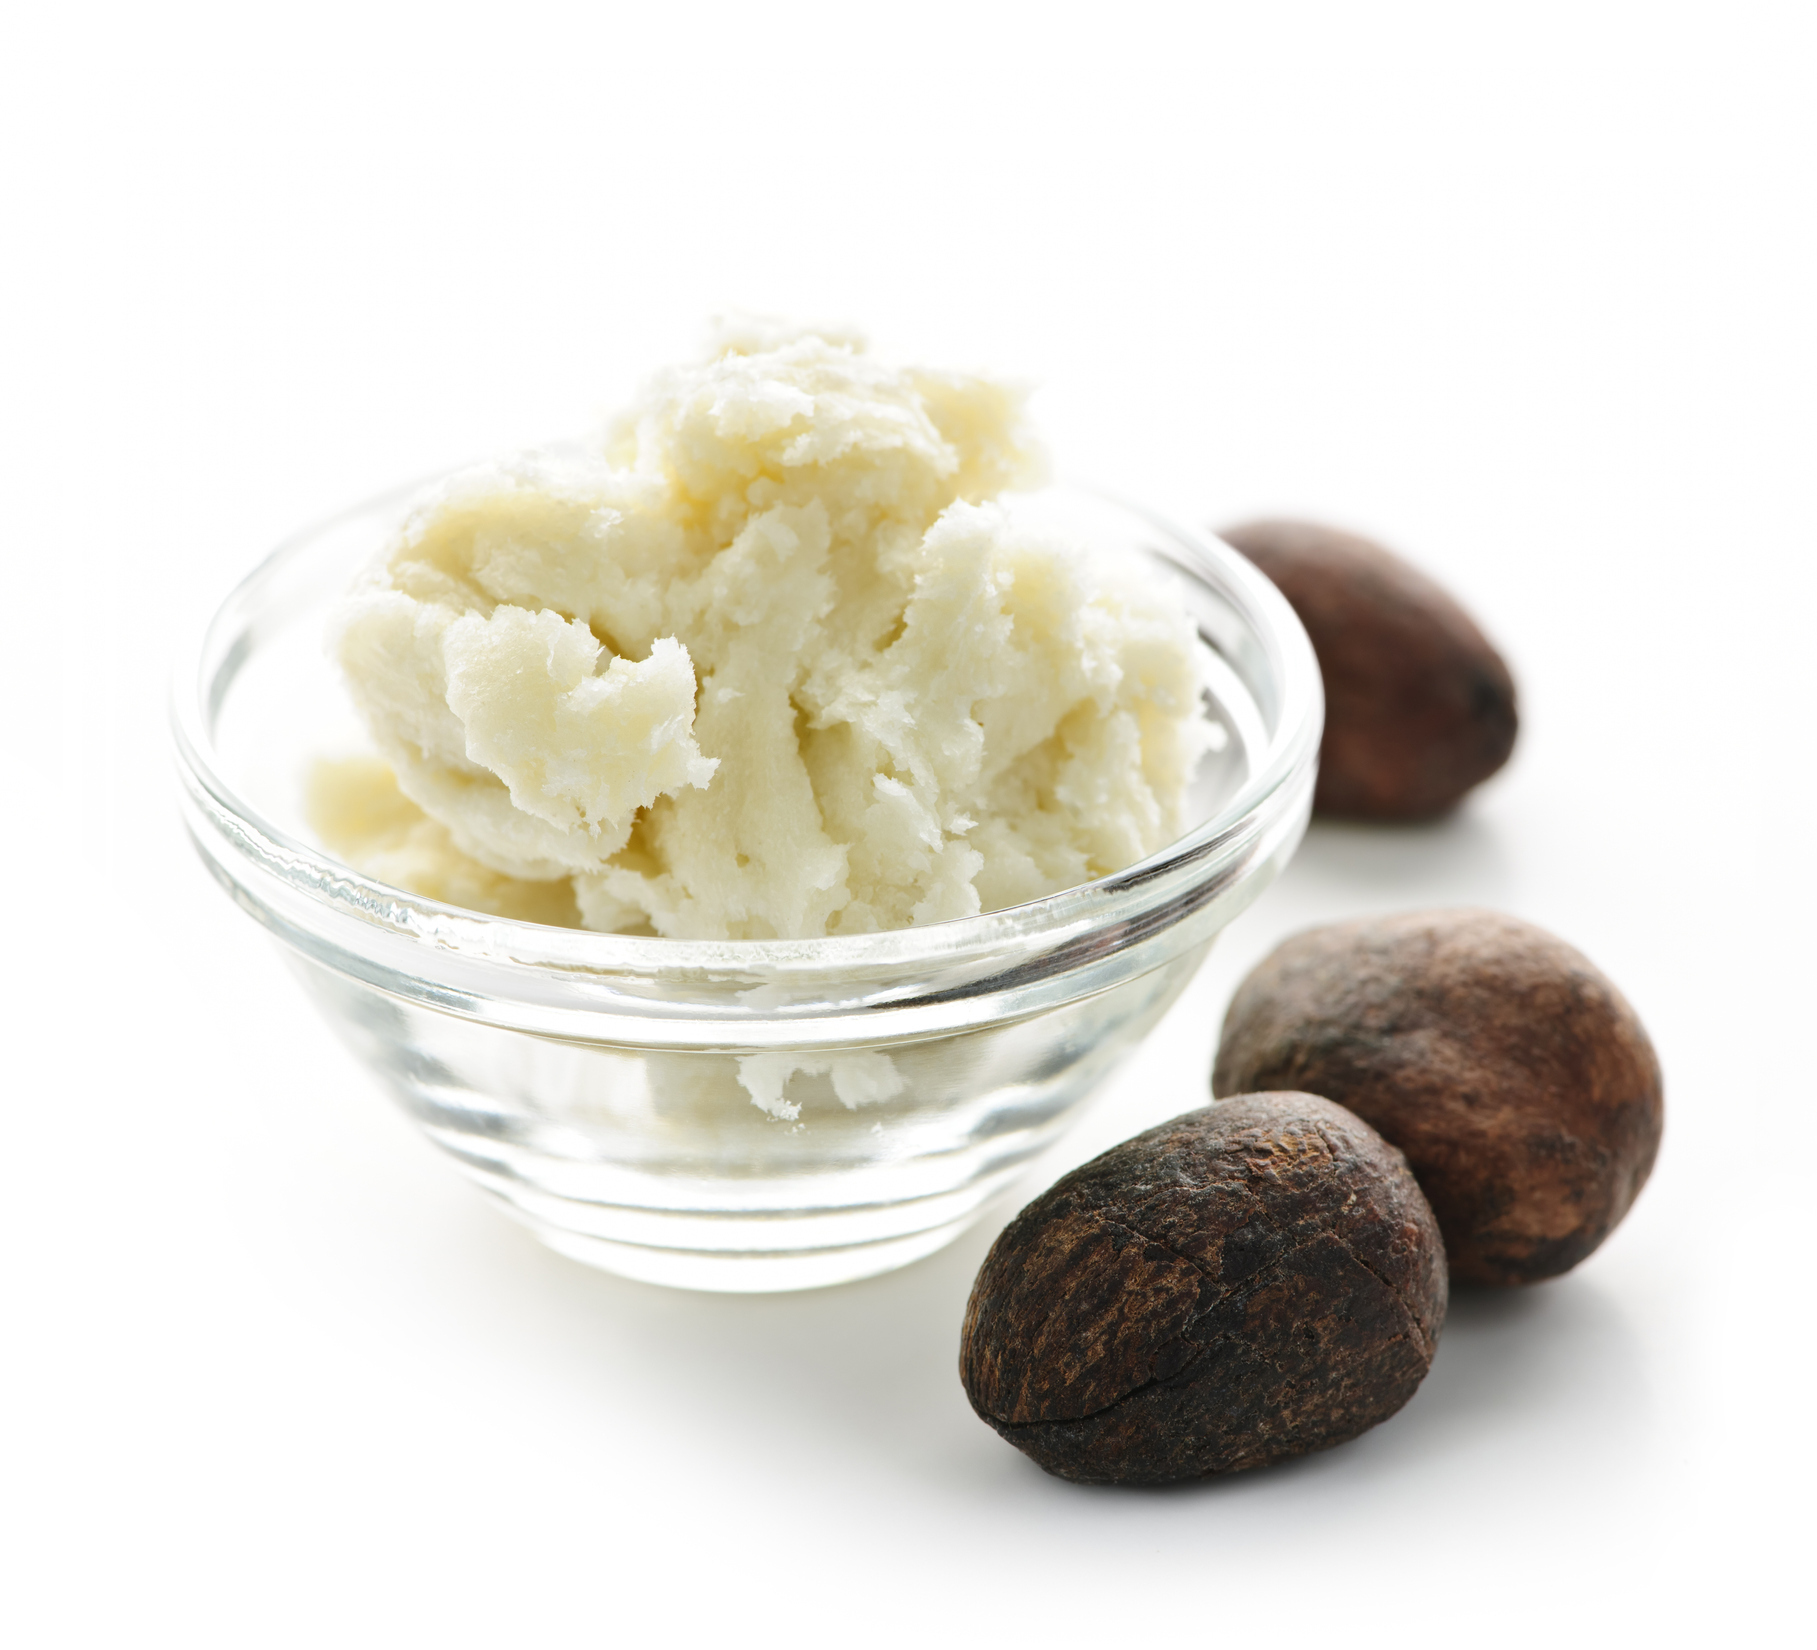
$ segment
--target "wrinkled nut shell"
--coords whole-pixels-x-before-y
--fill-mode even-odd
[[[1440,816],[1507,761],[1515,741],[1518,724],[1514,683],[1505,663],[1463,609],[1434,581],[1380,546],[1359,537],[1303,522],[1261,521],[1230,528],[1221,535],[1279,587],[1308,631],[1323,677],[1327,707],[1314,808],[1326,815],[1376,821],[1412,821]]]
[[[1310,1089],[1359,1114],[1405,1152],[1443,1230],[1453,1283],[1519,1285],[1562,1274],[1592,1252],[1624,1216],[1651,1172],[1664,1124],[1660,1066],[1643,1026],[1616,988],[1581,954],[1541,928],[1485,911],[1434,911],[1332,925],[1290,938],[1247,976],[1227,1012],[1213,1075],[1213,1093]]]
[[[1427,1373],[1447,1302],[1446,1264],[1433,1216],[1400,1153],[1344,1108],[1306,1093],[1234,1097],[1147,1131],[1070,1174],[1025,1209],[998,1237],[975,1282],[962,1333],[960,1376],[977,1414],[1049,1472],[1079,1482],[1154,1484],[1243,1470],[1347,1441],[1399,1410]]]

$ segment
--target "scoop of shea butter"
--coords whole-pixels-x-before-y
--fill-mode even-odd
[[[462,473],[427,494],[339,613],[335,645],[353,694],[402,792],[447,833],[447,848],[508,879],[570,882],[584,925],[689,938],[809,937],[942,921],[1039,897],[1124,867],[1180,834],[1186,788],[1205,740],[1193,630],[1176,599],[1132,569],[1095,560],[1017,526],[995,497],[1040,473],[1017,393],[986,378],[884,366],[848,341],[751,331],[707,362],[660,375],[597,455],[527,457]]]

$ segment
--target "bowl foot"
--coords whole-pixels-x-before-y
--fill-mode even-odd
[[[940,1227],[888,1239],[795,1251],[715,1252],[669,1248],[611,1240],[544,1225],[516,1209],[509,1210],[551,1249],[581,1263],[638,1281],[691,1290],[727,1293],[768,1293],[828,1287],[886,1273],[936,1252],[961,1234],[977,1213]]]

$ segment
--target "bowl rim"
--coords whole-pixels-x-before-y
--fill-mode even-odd
[[[1096,928],[1136,917],[1149,903],[1165,904],[1181,882],[1211,878],[1245,848],[1310,787],[1323,723],[1323,685],[1310,641],[1291,605],[1256,566],[1210,532],[1195,532],[1108,489],[1070,480],[1039,490],[1044,497],[1072,495],[1124,513],[1161,538],[1236,611],[1260,643],[1277,677],[1280,710],[1261,761],[1219,812],[1147,857],[1109,875],[1019,905],[916,927],[798,939],[694,940],[554,927],[450,905],[374,880],[277,826],[225,777],[216,761],[212,722],[227,694],[221,681],[246,645],[244,622],[225,646],[224,632],[268,583],[326,536],[359,519],[405,508],[423,487],[458,470],[444,470],[369,497],[287,536],[235,585],[209,616],[192,622],[176,652],[168,699],[179,777],[229,856],[251,862],[306,899],[438,952],[480,962],[598,976],[728,972],[784,979],[805,973],[890,971],[979,957],[1019,944],[1065,944]],[[197,838],[206,859],[223,855]]]

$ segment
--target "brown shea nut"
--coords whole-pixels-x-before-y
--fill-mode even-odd
[[[1594,1250],[1624,1216],[1650,1174],[1663,1127],[1662,1077],[1654,1050],[1638,1018],[1611,982],[1577,951],[1536,926],[1492,911],[1421,911],[1318,928],[1285,941],[1245,978],[1227,1012],[1212,1079],[1213,1093],[1310,1089],[1361,1115],[1406,1154],[1443,1231],[1453,1283],[1523,1285],[1566,1272]]]
[[[1016,1217],[994,1243],[975,1282],[962,1331],[960,1375],[975,1411],[1047,1471],[1080,1482],[1154,1484],[1238,1471],[1345,1442],[1401,1409],[1427,1374],[1446,1309],[1448,1276],[1433,1214],[1400,1153],[1345,1108],[1306,1093],[1243,1095],[1180,1117],[1129,1140],[1063,1178]]]
[[[1434,581],[1371,540],[1305,522],[1274,520],[1234,526],[1220,535],[1255,564],[1281,590],[1309,633],[1324,683],[1326,710],[1314,809],[1328,816],[1381,821],[1414,821],[1440,816],[1508,760],[1517,732],[1516,690],[1508,668],[1468,614]]]

